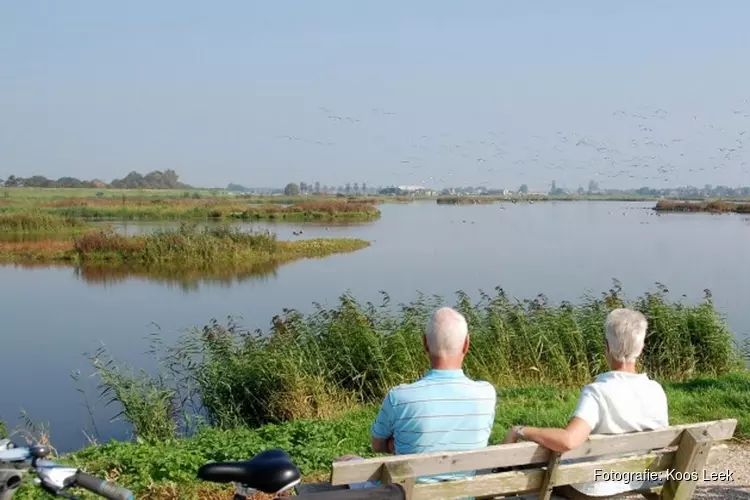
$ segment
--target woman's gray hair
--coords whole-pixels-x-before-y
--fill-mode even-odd
[[[611,358],[622,363],[634,363],[643,350],[645,337],[648,326],[647,318],[641,313],[630,309],[620,308],[612,311],[608,314],[605,323],[605,334]]]

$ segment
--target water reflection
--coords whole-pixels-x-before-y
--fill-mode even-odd
[[[159,284],[172,288],[178,288],[185,292],[199,292],[201,285],[221,286],[227,288],[237,284],[253,281],[264,282],[276,277],[279,263],[270,263],[236,266],[216,266],[188,267],[177,265],[152,265],[144,266],[103,264],[89,265],[72,265],[60,263],[51,264],[47,263],[26,262],[11,264],[13,268],[32,269],[71,268],[75,277],[89,285],[111,286],[134,280]]]

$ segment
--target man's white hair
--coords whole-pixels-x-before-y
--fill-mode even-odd
[[[432,356],[455,356],[462,352],[468,333],[468,326],[465,317],[455,310],[449,307],[444,307],[435,311],[432,315],[427,325],[425,332],[426,339],[429,351]]]
[[[622,363],[634,363],[643,350],[645,337],[647,331],[648,323],[646,317],[640,312],[629,309],[620,308],[612,310],[608,315],[605,322],[605,332],[606,338],[609,348],[610,356],[615,360]]]

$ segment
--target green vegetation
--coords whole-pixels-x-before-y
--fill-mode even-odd
[[[658,201],[653,210],[663,212],[698,212],[721,213],[741,213],[743,214],[750,213],[750,203],[743,203],[718,200],[699,202],[686,202],[666,200]]]
[[[35,211],[62,217],[107,220],[146,220],[191,219],[216,220],[224,219],[255,220],[325,221],[330,220],[364,221],[378,219],[381,214],[374,204],[377,200],[370,198],[330,198],[315,200],[295,198],[275,200],[271,203],[266,199],[247,199],[230,196],[213,196],[205,199],[198,191],[191,194],[186,191],[187,196],[157,196],[87,197],[51,197],[9,198],[0,203],[0,212],[11,214]]]
[[[40,212],[26,212],[22,213],[0,213],[0,232],[25,233],[52,232],[79,231],[89,229],[91,226],[84,221],[71,217],[62,217]]]
[[[316,239],[291,242],[277,241],[276,237],[268,232],[250,233],[224,226],[210,227],[199,229],[193,225],[183,224],[179,229],[159,231],[151,234],[135,236],[124,236],[110,230],[92,231],[77,236],[71,240],[64,240],[0,243],[0,262],[66,262],[82,264],[101,263],[111,263],[137,265],[156,265],[171,264],[180,267],[190,266],[199,269],[227,265],[231,265],[235,271],[247,270],[304,258],[321,257],[337,253],[354,251],[369,246],[367,241],[355,239]]]
[[[421,298],[394,311],[386,295],[381,305],[361,304],[346,294],[335,309],[318,308],[307,316],[291,309],[273,318],[272,329],[264,334],[245,332],[239,325],[215,323],[189,332],[168,352],[169,367],[181,366],[179,386],[192,387],[201,402],[200,411],[212,425],[224,428],[308,418],[325,418],[352,407],[380,402],[390,387],[419,377],[429,367],[420,340],[429,313],[443,301]],[[714,308],[709,295],[699,304],[690,306],[669,301],[664,288],[633,301],[624,300],[618,285],[600,298],[587,298],[581,305],[552,305],[543,297],[522,302],[513,301],[500,289],[495,296],[484,295],[480,303],[472,304],[467,295],[459,291],[457,308],[467,317],[472,335],[472,347],[464,365],[469,376],[490,381],[499,387],[518,387],[543,384],[578,388],[606,369],[602,328],[606,314],[614,307],[627,305],[643,312],[650,321],[650,332],[642,361],[644,371],[662,380],[684,380],[696,376],[725,374],[742,366],[742,360],[732,341],[732,334]]]
[[[277,447],[288,451],[308,482],[329,472],[332,458],[347,454],[356,454],[368,457],[373,455],[370,449],[369,429],[376,412],[376,406],[370,405],[356,409],[331,419],[308,419],[269,425],[254,429],[242,428],[227,430],[205,427],[188,439],[148,442],[139,444],[114,442],[99,446],[93,446],[64,457],[63,461],[101,476],[110,475],[120,483],[134,490],[139,498],[180,499],[231,498],[230,491],[195,481],[195,473],[202,464],[210,461],[243,460],[267,449]],[[685,382],[665,382],[669,402],[670,424],[676,424],[736,417],[739,421],[736,437],[750,439],[750,414],[746,411],[750,404],[750,373],[740,372],[713,377],[704,377]],[[498,403],[491,444],[500,443],[510,426],[522,423],[537,426],[560,426],[565,424],[575,406],[580,389],[542,385],[533,387],[498,389]],[[26,486],[17,498],[24,500],[33,498],[38,491]]]
[[[344,294],[337,307],[326,309],[319,306],[307,316],[291,309],[274,318],[269,332],[249,332],[232,322],[225,325],[217,322],[187,331],[175,345],[153,350],[163,369],[155,376],[123,367],[102,348],[91,356],[104,399],[117,403],[139,443],[112,443],[87,448],[62,458],[91,472],[116,478],[145,498],[229,498],[227,490],[195,482],[195,470],[206,461],[245,459],[264,449],[279,447],[287,450],[308,477],[327,471],[334,456],[348,454],[370,456],[368,428],[388,388],[418,378],[428,367],[420,339],[429,313],[445,301],[421,296],[412,302],[394,307],[384,293],[382,304],[362,304]],[[511,300],[499,289],[474,304],[460,291],[456,306],[467,318],[473,338],[465,369],[471,377],[491,381],[498,389],[498,405],[491,443],[498,443],[512,424],[563,425],[574,408],[581,386],[605,370],[603,320],[610,309],[623,306],[635,307],[648,317],[650,326],[641,369],[666,384],[672,424],[724,418],[739,418],[738,437],[750,439],[750,374],[743,367],[742,353],[733,342],[731,332],[715,310],[709,292],[699,304],[687,305],[670,300],[663,286],[634,300],[625,300],[618,284],[600,297],[585,297],[580,304],[550,304],[543,296],[520,302]],[[31,498],[27,488],[19,498]]]

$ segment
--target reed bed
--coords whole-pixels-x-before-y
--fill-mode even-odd
[[[17,233],[45,233],[56,232],[79,231],[89,229],[90,225],[85,221],[72,217],[64,217],[36,211],[30,212],[20,212],[0,213],[0,232]]]
[[[88,232],[67,240],[30,241],[26,242],[0,242],[0,262],[67,262],[84,265],[103,263],[143,266],[170,265],[171,269],[191,267],[194,271],[212,273],[222,266],[241,274],[303,258],[318,258],[338,253],[355,251],[370,245],[367,241],[356,239],[318,239],[289,242],[278,241],[275,235],[267,232],[247,233],[235,228],[219,226],[200,229],[193,225],[184,224],[178,229],[166,230],[139,236],[125,236],[108,229]]]
[[[380,217],[380,212],[373,204],[359,200],[351,201],[343,200],[309,201],[291,204],[274,203],[270,204],[258,204],[244,203],[235,199],[217,202],[210,202],[199,200],[174,198],[169,200],[155,199],[131,200],[121,203],[114,199],[88,200],[67,199],[43,204],[39,209],[49,214],[63,217],[83,219],[114,220],[207,219],[220,219],[225,218],[259,220],[292,220],[296,221],[315,220],[373,220]],[[19,211],[24,209],[18,207],[5,209]]]
[[[655,211],[666,212],[698,212],[721,213],[739,213],[743,214],[750,213],[750,203],[733,202],[718,200],[702,202],[679,201],[665,200],[659,200],[654,208]]]
[[[178,412],[203,416],[214,427],[231,428],[302,419],[326,419],[359,407],[380,403],[390,387],[416,379],[429,368],[420,340],[427,320],[433,309],[446,303],[440,298],[421,296],[409,304],[391,305],[386,294],[380,304],[361,304],[349,295],[341,295],[338,306],[327,309],[317,304],[313,312],[305,315],[289,309],[273,317],[270,331],[249,332],[233,321],[224,324],[213,321],[207,326],[187,331],[178,343],[163,350],[162,361],[166,371],[157,379],[125,374],[105,350],[94,355],[105,392],[123,405],[125,413],[135,429],[148,428],[149,416],[159,411],[141,412],[142,405],[129,405],[127,401],[148,399],[136,393],[124,399],[115,392],[130,375],[139,380],[141,394],[148,394],[144,386],[168,395],[170,404],[180,401]],[[670,300],[664,287],[631,301],[625,300],[618,285],[600,297],[587,297],[579,304],[551,304],[543,296],[523,301],[512,300],[500,288],[473,304],[465,293],[458,291],[456,307],[467,317],[471,334],[471,348],[464,365],[468,375],[504,388],[538,386],[579,387],[607,369],[604,353],[603,323],[607,313],[614,307],[628,306],[644,312],[650,323],[641,369],[662,381],[680,381],[699,376],[715,376],[741,369],[744,360],[724,320],[715,310],[709,293],[699,304],[687,305]]]

